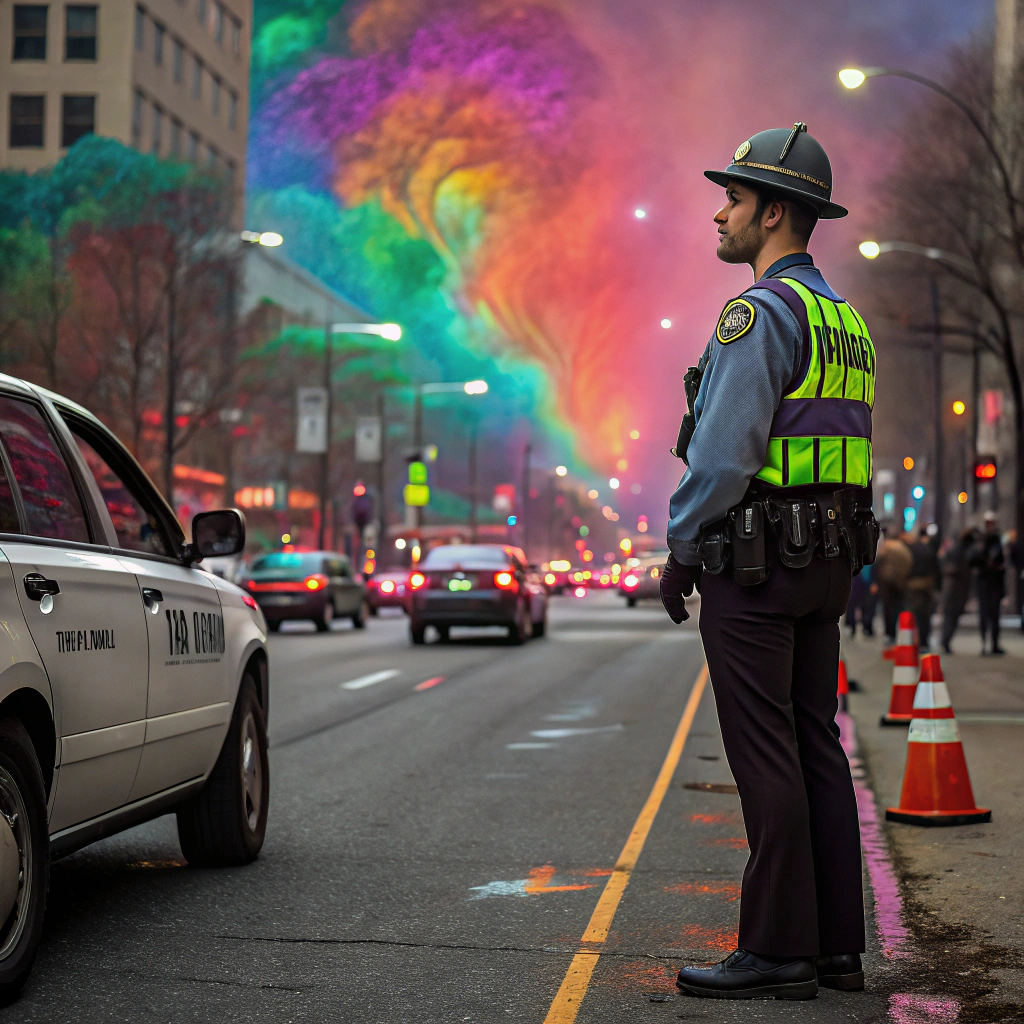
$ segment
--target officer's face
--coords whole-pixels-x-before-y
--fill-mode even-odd
[[[718,258],[727,263],[753,263],[764,245],[765,233],[762,225],[756,216],[757,194],[751,189],[735,181],[730,181],[726,189],[726,203],[714,216],[720,239],[717,251]]]

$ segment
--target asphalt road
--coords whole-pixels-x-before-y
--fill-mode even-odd
[[[373,619],[365,631],[286,632],[271,638],[271,805],[266,845],[257,863],[240,870],[195,870],[183,865],[171,816],[100,843],[54,865],[45,943],[22,999],[2,1017],[22,1021],[169,1021],[522,1022],[565,1024],[572,1014],[551,1008],[615,865],[668,754],[704,659],[694,623],[675,628],[655,605],[627,609],[615,594],[553,600],[548,636],[516,649],[495,638],[454,634],[452,644],[410,647],[404,618]],[[642,853],[616,910],[576,1021],[885,1021],[887,995],[874,983],[864,995],[826,992],[810,1003],[705,1001],[677,995],[671,980],[683,962],[719,959],[733,947],[746,842],[721,743],[711,690],[706,687]]]

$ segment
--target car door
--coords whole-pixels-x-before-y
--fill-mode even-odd
[[[362,599],[363,591],[362,585],[354,578],[348,558],[343,555],[337,554],[325,559],[324,568],[326,574],[331,578],[335,599],[335,607],[338,614],[342,616],[352,615],[357,612]]]
[[[149,678],[144,747],[131,798],[139,799],[203,775],[213,766],[231,709],[233,678],[225,658],[224,625],[217,588],[205,572],[184,565],[177,556],[182,541],[168,521],[169,510],[134,461],[106,431],[88,421],[66,413],[65,420],[98,487],[116,534],[115,554],[120,564],[134,575],[149,614],[145,615],[148,644]]]
[[[50,821],[51,834],[128,803],[143,749],[147,700],[148,646],[144,607],[135,577],[110,552],[81,483],[75,477],[65,451],[40,402],[0,391],[0,461],[8,478],[13,480],[20,530],[0,535],[0,546],[11,564],[24,617],[49,678],[60,725],[59,772]]]

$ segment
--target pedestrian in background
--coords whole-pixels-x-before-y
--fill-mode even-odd
[[[859,574],[853,578],[850,597],[845,616],[844,623],[851,639],[855,637],[857,624],[859,619],[864,637],[874,636],[873,624],[877,603],[877,585],[874,581],[874,565],[865,565]]]
[[[941,559],[942,589],[942,613],[943,617],[941,639],[942,650],[947,654],[953,653],[950,646],[970,594],[971,582],[971,555],[980,538],[978,529],[972,528],[964,531],[958,539],[949,543]]]
[[[895,643],[899,612],[903,610],[905,589],[913,564],[913,557],[907,544],[903,542],[893,528],[889,527],[885,531],[885,538],[879,549],[875,565],[875,572],[880,596],[883,606],[883,614],[886,643],[891,646]]]
[[[910,547],[912,561],[905,592],[905,607],[915,616],[921,652],[930,651],[931,621],[935,608],[935,598],[941,582],[941,576],[935,540],[927,527],[922,526]]]
[[[984,530],[979,541],[975,546],[971,561],[976,574],[977,593],[979,608],[979,620],[982,644],[982,654],[1002,655],[1006,653],[999,644],[1001,600],[1005,595],[1006,555],[995,512],[987,512],[984,521]],[[986,651],[986,641],[991,635],[991,647]]]

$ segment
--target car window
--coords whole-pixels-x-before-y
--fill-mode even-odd
[[[96,449],[71,426],[74,438],[97,484],[113,524],[119,547],[131,550],[165,556],[171,556],[171,548],[158,517],[118,475]]]
[[[0,430],[25,509],[28,534],[69,541],[90,542],[90,537],[82,504],[71,473],[38,407],[28,402],[0,396]]]
[[[494,545],[444,545],[431,550],[422,562],[422,567],[432,569],[451,569],[460,566],[477,566],[483,568],[505,568],[509,563],[509,556],[505,548]]]
[[[329,558],[324,560],[324,573],[329,576],[338,577],[347,575],[347,567],[341,559],[335,558]]]
[[[9,478],[5,467],[0,462],[0,532],[17,534],[23,531],[19,520],[17,508]]]
[[[289,570],[295,572],[315,573],[321,571],[322,562],[317,556],[306,553],[290,552],[272,552],[258,558],[252,563],[251,573],[270,571]]]

